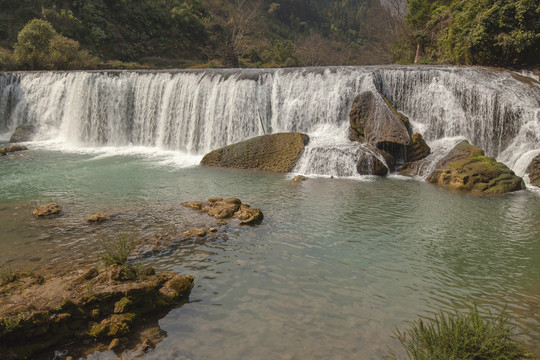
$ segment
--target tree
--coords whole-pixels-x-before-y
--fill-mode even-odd
[[[20,31],[17,38],[17,42],[14,46],[14,55],[17,66],[23,69],[33,70],[52,69],[69,69],[92,68],[97,65],[97,59],[84,50],[80,50],[78,42],[63,36],[57,33],[49,22],[38,19],[33,19]]]

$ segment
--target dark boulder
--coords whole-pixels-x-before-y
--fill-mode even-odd
[[[431,149],[424,140],[420,133],[416,133],[411,136],[411,143],[406,149],[406,158],[407,162],[414,162],[418,160],[422,159],[426,157],[431,153]]]
[[[388,169],[382,161],[376,156],[372,153],[367,151],[361,154],[358,160],[357,165],[357,170],[360,175],[371,175],[384,176],[388,174]]]
[[[35,126],[31,125],[19,125],[14,132],[11,137],[9,141],[11,143],[24,142],[33,140],[33,138],[35,134]]]
[[[528,173],[531,185],[535,186],[540,187],[540,154],[539,154],[532,160],[527,169],[527,173]]]
[[[279,134],[266,135],[257,137],[227,146],[213,151],[205,155],[201,161],[201,165],[207,166],[236,168],[247,169],[278,173],[286,173],[292,171],[296,163],[309,140],[307,135],[299,133],[277,133]]]
[[[405,146],[410,144],[411,140],[407,129],[398,114],[380,94],[367,91],[360,94],[355,98],[349,115],[351,128],[355,130],[357,137],[363,142],[379,147],[378,145],[384,143],[391,143]]]

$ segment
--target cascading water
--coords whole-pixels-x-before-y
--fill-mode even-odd
[[[348,114],[354,97],[364,90],[380,91],[401,111],[409,116],[415,130],[420,131],[428,142],[445,151],[448,146],[437,146],[446,139],[465,138],[523,175],[528,160],[540,151],[540,85],[533,80],[526,81],[509,72],[475,68],[449,67],[354,67],[248,70],[236,70],[101,72],[43,72],[0,74],[0,136],[5,138],[20,124],[32,124],[38,127],[37,140],[49,140],[77,147],[113,147],[140,146],[176,151],[183,154],[199,155],[234,142],[263,134],[263,126],[267,133],[298,131],[308,133],[311,139],[295,171],[307,174],[350,176],[357,174],[355,159],[362,146],[347,140]],[[440,157],[442,153],[435,151],[433,158]]]

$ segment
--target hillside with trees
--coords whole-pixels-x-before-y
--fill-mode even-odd
[[[315,0],[30,0],[0,0],[0,69],[9,70],[117,68],[228,67],[271,67],[380,64],[389,63],[440,63],[515,66],[538,64],[540,44],[540,6],[536,0]]]

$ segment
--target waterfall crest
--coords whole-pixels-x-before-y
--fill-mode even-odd
[[[0,136],[11,133],[19,124],[34,124],[38,129],[37,140],[53,140],[79,147],[126,146],[130,145],[178,151],[186,154],[199,155],[228,144],[263,134],[263,126],[267,133],[294,131],[305,132],[313,137],[295,171],[303,173],[342,176],[355,176],[354,158],[360,147],[347,139],[348,115],[354,97],[364,90],[380,91],[395,105],[396,109],[408,115],[415,130],[420,131],[428,143],[447,138],[463,137],[517,171],[523,168],[524,159],[540,151],[540,84],[533,80],[525,81],[512,73],[481,68],[384,66],[380,67],[348,67],[244,70],[55,72],[0,73]]]

